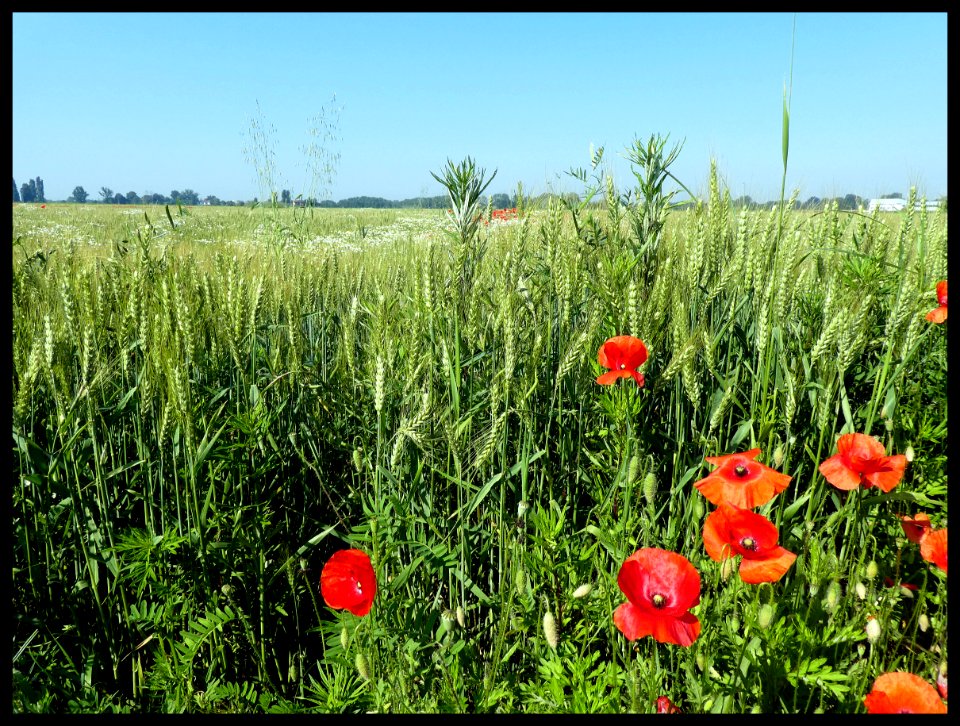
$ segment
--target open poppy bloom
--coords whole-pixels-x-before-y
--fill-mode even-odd
[[[837,443],[837,454],[820,463],[819,470],[829,483],[841,490],[854,490],[862,484],[865,488],[878,487],[884,492],[889,492],[901,482],[907,462],[904,455],[885,456],[884,445],[874,437],[859,433],[850,433],[840,437]]]
[[[659,696],[656,701],[656,713],[681,713],[682,711],[666,696]]]
[[[706,551],[715,562],[742,555],[739,572],[743,582],[753,584],[778,581],[794,563],[797,555],[777,545],[778,531],[775,525],[762,515],[745,509],[726,504],[722,504],[708,516],[704,524],[703,537]]]
[[[756,448],[746,452],[712,457],[704,457],[706,461],[718,467],[706,477],[696,482],[694,486],[713,504],[727,503],[736,506],[750,509],[763,505],[788,486],[791,477],[755,461],[761,450]]]
[[[335,609],[346,609],[358,616],[364,616],[370,611],[377,589],[376,577],[369,556],[361,550],[349,549],[336,551],[324,565],[320,579],[321,593],[327,605]]]
[[[932,527],[931,523],[928,517],[925,513],[918,513],[915,517],[904,516],[900,516],[902,528],[909,541],[919,544],[923,535]]]
[[[700,574],[685,557],[677,553],[657,548],[643,548],[628,557],[621,567],[618,576],[618,585],[629,600],[617,608],[613,615],[614,625],[631,641],[649,635],[659,642],[687,646],[691,645],[699,635],[701,626],[698,618],[687,611],[700,602]]]
[[[948,298],[947,291],[947,280],[942,280],[936,285],[937,298],[939,306],[925,315],[927,321],[939,324],[947,321],[947,302]]]
[[[932,563],[947,573],[947,528],[935,530],[929,530],[920,538],[920,548],[921,556],[927,561]]]
[[[934,687],[918,676],[907,672],[892,672],[881,674],[875,681],[871,691],[863,700],[868,713],[947,713],[947,707],[941,700]]]
[[[633,377],[638,386],[642,387],[644,383],[644,375],[636,370],[648,359],[648,353],[645,345],[640,339],[627,335],[611,337],[598,349],[598,361],[600,365],[611,370],[597,377],[596,382],[602,385],[611,385],[619,378]]]

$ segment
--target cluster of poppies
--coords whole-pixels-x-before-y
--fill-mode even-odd
[[[796,555],[778,544],[779,532],[770,520],[755,511],[787,488],[792,478],[757,461],[762,450],[755,448],[749,451],[705,458],[715,469],[693,485],[716,509],[707,516],[702,532],[705,551],[716,562],[741,556],[739,575],[743,582],[753,584],[778,582],[796,561]],[[613,613],[614,624],[630,642],[649,635],[661,643],[689,646],[697,639],[702,625],[690,610],[700,603],[700,573],[682,554],[650,546],[634,552],[622,563],[616,581],[627,599]],[[837,453],[821,463],[818,469],[828,483],[841,490],[878,488],[887,494],[901,482],[907,462],[906,455],[886,455],[882,442],[861,432],[842,435],[837,442]],[[320,580],[321,593],[328,606],[364,617],[371,609],[378,585],[370,557],[360,549],[348,549],[335,552],[324,565]],[[864,702],[869,713],[914,712],[947,712],[940,696],[946,698],[946,673],[938,675],[937,689],[912,673],[896,672],[879,675]],[[648,349],[640,339],[625,334],[608,339],[598,350],[597,362],[608,371],[595,378],[598,384],[611,385],[621,378],[632,378],[639,388],[646,382],[639,368],[648,360]],[[901,516],[901,526],[909,541],[919,544],[922,557],[947,572],[947,529],[934,529],[927,515]],[[947,283],[942,280],[937,286],[938,307],[925,317],[933,323],[943,323],[947,316]],[[667,696],[659,697],[656,706],[657,713],[680,713]],[[494,210],[492,219],[506,220],[516,217],[516,209]]]
[[[753,511],[787,488],[792,478],[757,461],[761,449],[755,448],[745,452],[705,458],[715,469],[693,486],[717,507],[704,521],[703,538],[706,552],[715,562],[741,556],[739,572],[742,582],[753,584],[779,581],[796,560],[796,555],[778,544],[778,529],[769,519]],[[628,600],[614,611],[614,624],[631,641],[649,634],[660,642],[688,646],[699,636],[700,621],[688,610],[700,602],[700,578],[694,566],[680,554],[655,548],[643,548],[625,560],[618,575],[618,585]],[[827,482],[841,490],[877,488],[887,494],[901,482],[907,462],[906,455],[886,455],[884,445],[874,437],[860,433],[843,434],[837,441],[837,453],[820,463],[819,470]],[[885,709],[915,711],[946,709],[931,686],[913,674],[883,674],[865,701],[869,712],[881,712]],[[646,380],[639,370],[649,356],[644,342],[632,336],[622,335],[608,339],[598,350],[597,361],[606,371],[595,379],[598,384],[611,385],[621,378],[632,378],[641,388]],[[908,539],[919,544],[923,558],[947,572],[947,529],[933,530],[925,513],[900,519]],[[945,280],[936,286],[940,306],[926,317],[938,324],[946,319],[947,294]],[[667,697],[657,703],[658,712],[676,712]]]
[[[519,217],[517,208],[506,208],[504,209],[496,209],[492,211],[490,220],[484,220],[484,224],[489,224],[490,221],[495,222],[503,222],[515,220]]]

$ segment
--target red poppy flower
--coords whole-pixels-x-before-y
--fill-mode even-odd
[[[927,561],[932,563],[947,573],[947,528],[935,530],[929,530],[921,537],[920,544],[920,548],[921,556]]]
[[[681,713],[682,711],[666,696],[659,696],[656,701],[656,713]]]
[[[336,551],[324,565],[320,579],[321,593],[327,605],[335,609],[346,609],[358,616],[365,616],[371,608],[377,589],[376,577],[369,556],[361,550],[349,549]]]
[[[907,462],[904,455],[885,456],[884,445],[874,437],[859,433],[841,435],[837,443],[837,454],[820,463],[819,470],[829,483],[841,490],[854,490],[862,484],[865,488],[877,486],[884,492],[889,492],[901,482]]]
[[[905,516],[900,516],[902,528],[909,541],[919,544],[922,537],[932,526],[928,516],[924,513],[918,513],[915,517]]]
[[[648,359],[648,353],[645,345],[640,339],[627,335],[611,337],[598,349],[598,361],[600,365],[611,370],[597,377],[596,382],[602,385],[611,385],[619,378],[633,377],[639,387],[644,385],[644,375],[636,370]]]
[[[947,708],[940,699],[934,687],[918,676],[907,672],[893,672],[880,675],[875,681],[871,691],[863,700],[868,713],[947,713]]]
[[[706,477],[696,482],[694,486],[713,504],[727,503],[739,507],[750,509],[763,505],[788,486],[791,477],[755,461],[761,450],[756,448],[745,452],[713,457],[705,457],[706,461],[718,467]]]
[[[945,663],[938,669],[936,684],[937,689],[940,695],[944,700],[948,700],[948,691],[947,674],[945,668]]]
[[[939,324],[947,321],[947,302],[948,298],[947,291],[947,281],[943,280],[937,283],[936,290],[939,307],[932,310],[926,315],[926,320]]]
[[[621,567],[618,576],[618,585],[629,601],[619,606],[613,615],[615,626],[631,641],[649,635],[659,642],[690,646],[700,634],[700,621],[687,610],[700,602],[700,574],[685,557],[677,553],[657,548],[643,548],[628,557]]]
[[[45,209],[46,207],[46,205],[45,204],[41,204],[40,207],[41,209]]]
[[[796,555],[777,544],[778,532],[776,526],[765,517],[757,513],[727,504],[722,504],[708,516],[704,524],[703,537],[706,551],[715,562],[737,556],[743,556],[739,570],[741,579],[750,584],[778,581],[794,563]]]

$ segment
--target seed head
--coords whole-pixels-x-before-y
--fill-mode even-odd
[[[879,621],[872,617],[868,621],[865,628],[868,642],[872,644],[877,641],[881,633],[881,627]]]

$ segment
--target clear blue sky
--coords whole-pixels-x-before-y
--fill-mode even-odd
[[[760,202],[779,197],[781,175],[781,113],[784,84],[789,81],[794,17],[793,13],[649,14],[556,14],[14,13],[13,18],[13,175],[17,185],[40,175],[48,200],[63,200],[80,184],[96,200],[103,185],[124,194],[188,189],[233,200],[262,196],[256,165],[246,159],[252,121],[260,115],[274,155],[276,187],[307,195],[313,185],[306,152],[312,117],[339,109],[338,140],[325,146],[340,157],[335,183],[319,197],[337,200],[362,195],[399,199],[444,192],[429,173],[469,155],[497,176],[488,191],[513,193],[519,181],[529,193],[583,189],[566,171],[589,164],[590,145],[605,146],[608,169],[622,188],[633,180],[623,151],[635,139],[659,132],[685,144],[673,171],[695,193],[705,192],[712,157],[734,196],[748,194]],[[787,192],[799,187],[801,199],[854,193],[867,198],[916,186],[932,199],[947,194],[947,13],[800,13],[796,19]]]

